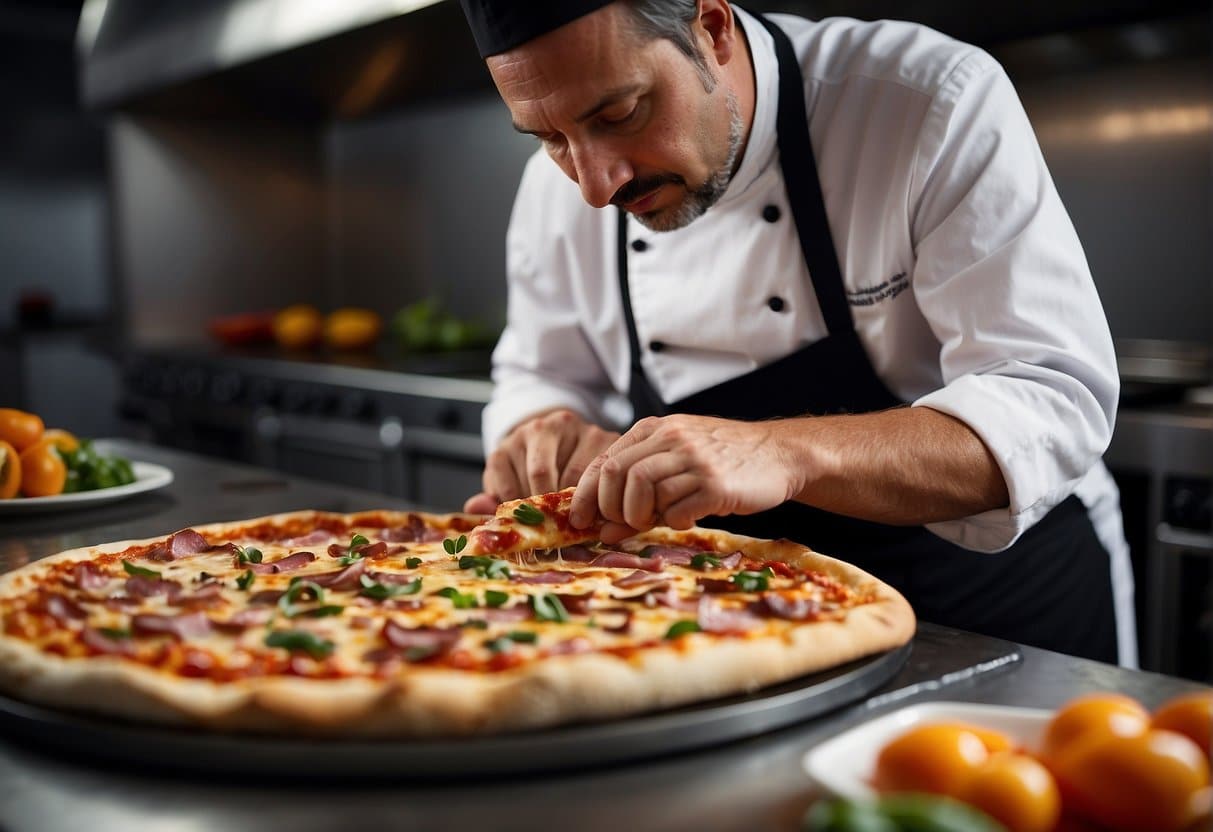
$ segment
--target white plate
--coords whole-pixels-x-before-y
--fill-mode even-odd
[[[975,704],[960,702],[934,702],[908,706],[852,728],[818,745],[805,754],[802,764],[807,774],[820,789],[834,796],[856,799],[871,799],[877,794],[870,784],[879,751],[892,739],[917,725],[946,722],[963,722],[1000,731],[1008,735],[1015,746],[1032,750],[1037,748],[1046,725],[1052,715],[1051,710]]]
[[[165,487],[173,481],[173,472],[166,467],[152,463],[133,461],[132,465],[135,481],[125,485],[46,497],[19,497],[0,501],[0,516],[44,513],[96,506]]]

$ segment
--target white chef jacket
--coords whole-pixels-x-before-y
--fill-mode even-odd
[[[810,134],[832,233],[857,333],[879,378],[901,399],[958,417],[979,435],[999,463],[1010,493],[1009,507],[926,527],[944,539],[980,553],[1003,550],[1071,493],[1080,496],[1111,559],[1122,664],[1136,664],[1132,577],[1115,484],[1101,461],[1113,428],[1120,383],[1110,333],[1081,247],[1012,85],[997,62],[985,52],[913,23],[771,16],[790,35],[803,72]],[[663,343],[660,352],[643,348],[643,370],[664,401],[673,402],[780,358],[827,335],[791,214],[775,147],[778,69],[770,34],[745,11],[735,9],[751,48],[757,91],[753,124],[739,169],[719,202],[686,228],[657,234],[629,219],[628,239],[646,244],[628,254],[631,298],[640,344]],[[493,356],[494,395],[482,419],[485,444],[490,451],[512,427],[539,411],[565,406],[602,425],[628,425],[629,350],[617,277],[616,210],[589,207],[572,181],[540,149],[526,165],[507,233],[508,323]],[[764,221],[766,206],[778,207],[779,219]]]

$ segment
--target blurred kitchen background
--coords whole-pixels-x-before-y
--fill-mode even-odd
[[[456,509],[480,481],[479,412],[489,393],[488,349],[504,318],[503,238],[515,187],[533,141],[514,132],[452,0],[0,0],[0,405],[23,407],[82,435],[132,437],[378,490],[442,510]],[[916,20],[986,48],[1003,63],[1017,86],[1086,249],[1116,340],[1123,382],[1122,412],[1108,460],[1120,484],[1135,566],[1144,667],[1213,679],[1213,368],[1213,174],[1213,21],[1209,4],[1182,0],[1061,0],[974,5],[940,0],[791,0],[746,4],[753,10]],[[266,314],[295,304],[369,309],[384,325],[380,335],[358,349],[281,347],[269,337]]]

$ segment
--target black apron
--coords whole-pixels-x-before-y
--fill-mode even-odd
[[[792,502],[755,515],[705,518],[701,523],[759,537],[793,539],[852,562],[885,580],[907,596],[921,619],[1101,661],[1116,663],[1117,649],[1110,562],[1079,499],[1070,496],[1005,551],[995,554],[976,553],[949,543],[920,526],[895,526],[855,519]],[[758,16],[774,38],[780,74],[777,131],[779,159],[803,253],[828,332],[824,338],[763,367],[673,403],[664,403],[645,375],[630,297],[626,213],[619,211],[618,252],[620,290],[631,355],[630,397],[636,417],[686,412],[748,421],[836,413],[864,413],[905,405],[877,376],[855,330],[827,219],[808,131],[802,76],[789,39],[778,26]],[[766,221],[778,221],[777,215],[768,213]]]

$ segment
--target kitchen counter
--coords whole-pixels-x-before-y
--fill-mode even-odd
[[[316,779],[315,772],[329,765],[322,754],[297,760],[298,770],[313,772],[305,782],[288,771],[267,771],[264,778],[233,778],[218,770],[206,777],[165,774],[155,759],[137,772],[0,738],[0,828],[7,832],[187,830],[239,830],[424,829],[530,830],[557,826],[585,830],[794,830],[814,795],[800,765],[805,751],[849,726],[909,703],[941,699],[1051,708],[1086,691],[1119,690],[1150,705],[1201,686],[1181,679],[1121,669],[923,623],[903,668],[872,697],[803,723],[714,748],[607,768],[567,771],[540,776],[391,780]],[[94,509],[0,521],[0,572],[60,550],[96,542],[161,535],[188,525],[307,508],[349,511],[375,507],[408,508],[402,502],[373,493],[301,480],[271,472],[133,443],[118,443],[130,457],[171,467],[176,480],[166,489]]]

